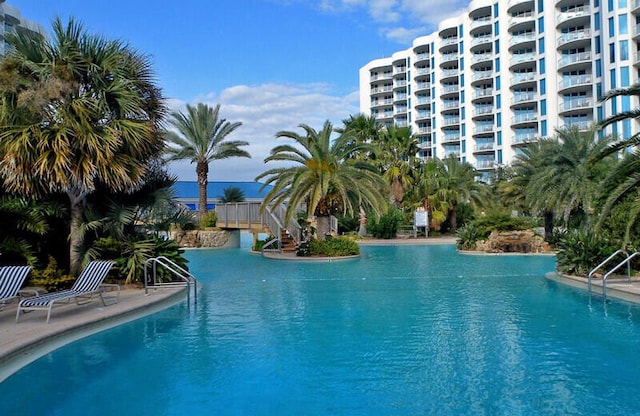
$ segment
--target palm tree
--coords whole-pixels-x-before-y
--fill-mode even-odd
[[[120,191],[135,188],[145,177],[148,161],[162,151],[163,142],[158,130],[164,111],[164,100],[155,82],[149,59],[123,42],[88,34],[81,25],[72,19],[65,25],[57,18],[53,23],[53,36],[50,42],[28,31],[20,32],[10,38],[13,48],[0,67],[0,178],[8,191],[30,197],[61,192],[68,197],[70,208],[69,243],[71,272],[76,273],[80,267],[81,225],[84,201],[101,185],[109,190]]]
[[[449,211],[449,215],[451,230],[455,232],[457,229],[457,216],[456,212],[459,202],[466,201],[473,202],[479,204],[484,202],[486,188],[484,183],[476,181],[478,173],[473,166],[465,162],[460,162],[456,156],[451,156],[444,159],[444,168],[438,171],[439,177],[437,177],[437,191],[441,200],[447,202]]]
[[[637,193],[640,188],[640,152],[637,147],[640,143],[640,134],[636,134],[626,139],[612,144],[598,156],[599,159],[606,158],[621,151],[625,151],[624,157],[620,163],[615,166],[606,179],[605,184],[607,191],[607,197],[602,210],[598,227],[602,224],[614,205],[629,197],[632,199],[630,214],[625,235],[625,241],[629,239],[630,230],[640,214],[640,198]],[[603,129],[619,121],[640,119],[640,107],[632,109],[613,115],[602,122],[597,128]],[[613,90],[602,96],[601,102],[621,97],[640,97],[640,83],[627,88]]]
[[[602,153],[609,145],[610,139],[606,137],[599,139],[595,139],[595,129],[581,131],[574,127],[566,129],[557,130],[555,139],[542,140],[542,145],[547,146],[545,162],[534,174],[527,190],[530,195],[530,200],[539,199],[545,200],[548,207],[554,207],[562,215],[564,222],[568,223],[570,215],[577,212],[582,213],[583,217],[582,225],[586,230],[589,225],[590,213],[600,185],[606,175],[608,166],[612,160],[597,160],[595,156]]]
[[[327,120],[319,132],[304,123],[300,125],[304,135],[289,131],[282,131],[277,134],[277,138],[291,139],[300,147],[290,144],[279,145],[273,148],[264,163],[275,161],[289,162],[294,165],[270,169],[258,176],[255,181],[266,179],[263,188],[272,183],[273,187],[265,196],[262,206],[263,210],[272,205],[287,203],[285,218],[286,223],[300,207],[306,204],[307,217],[317,216],[322,217],[339,213],[352,215],[359,212],[360,207],[373,210],[378,215],[386,211],[384,192],[386,184],[373,165],[363,161],[349,158],[354,152],[371,150],[371,146],[364,143],[357,143],[347,131],[332,141],[333,125]],[[318,230],[318,234],[323,238],[324,233]]]
[[[413,184],[413,179],[412,172],[416,165],[416,156],[418,149],[416,138],[411,133],[411,129],[408,127],[389,126],[382,130],[378,140],[376,144],[379,150],[379,156],[378,162],[385,178],[391,189],[390,196],[390,202],[399,208],[403,200],[406,190],[410,189]]]
[[[242,202],[245,200],[245,196],[244,192],[241,188],[237,187],[228,187],[223,190],[223,194],[220,198],[220,203],[225,203]]]
[[[199,217],[203,217],[207,210],[207,189],[209,169],[209,164],[214,161],[234,157],[251,157],[248,152],[240,148],[249,144],[245,141],[234,141],[226,140],[228,136],[240,126],[241,122],[232,123],[223,118],[219,118],[220,103],[213,108],[200,102],[196,107],[187,104],[187,113],[179,112],[171,112],[169,122],[177,131],[167,131],[165,137],[173,146],[168,147],[166,151],[169,156],[169,160],[189,160],[196,165],[197,180],[199,189]]]
[[[412,200],[415,201],[414,208],[424,208],[428,213],[430,225],[434,230],[439,231],[441,225],[446,219],[449,207],[447,201],[443,200],[443,196],[439,191],[438,180],[443,175],[441,172],[444,168],[444,163],[439,159],[432,158],[421,164],[415,172],[415,185],[412,189],[411,194]]]
[[[340,134],[342,134],[348,131],[351,135],[355,143],[369,143],[369,144],[377,142],[381,133],[381,128],[375,117],[360,113],[356,116],[350,115],[349,119],[343,119],[343,128],[336,128],[335,131]],[[359,153],[349,156],[352,157],[364,159],[371,157],[376,157],[370,153],[372,152],[357,152]]]

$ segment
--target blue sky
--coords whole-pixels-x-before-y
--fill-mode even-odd
[[[222,117],[244,123],[228,138],[248,141],[252,159],[233,159],[213,162],[209,180],[250,181],[272,165],[264,166],[263,160],[277,143],[275,136],[279,130],[295,130],[301,122],[319,129],[327,118],[337,125],[344,119],[359,112],[358,91],[359,68],[371,60],[387,56],[398,50],[409,48],[414,37],[432,33],[442,19],[458,14],[467,7],[467,0],[184,0],[180,1],[106,0],[7,0],[8,4],[18,8],[25,18],[39,22],[49,31],[52,18],[59,16],[65,21],[71,16],[81,21],[89,32],[125,40],[133,47],[150,56],[162,88],[171,108],[180,111],[185,105],[203,102],[214,105],[220,102]],[[184,162],[171,164],[171,170],[182,180],[195,180],[195,166]]]

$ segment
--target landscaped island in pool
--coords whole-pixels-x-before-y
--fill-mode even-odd
[[[613,301],[605,305],[601,299],[543,278],[556,267],[553,257],[517,256],[468,256],[457,254],[453,246],[397,246],[393,247],[363,247],[360,259],[330,263],[279,262],[248,254],[244,249],[188,251],[191,268],[202,284],[197,305],[182,303],[156,314],[63,347],[17,372],[0,384],[0,414],[226,415],[316,415],[605,414],[640,414],[638,378],[640,374],[640,306]]]

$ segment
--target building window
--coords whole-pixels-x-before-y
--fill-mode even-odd
[[[545,49],[545,47],[544,38],[540,38],[542,39],[539,39],[539,53],[542,54],[544,53]]]
[[[460,70],[461,72],[464,68],[464,58],[460,58],[459,63],[460,61],[459,67],[460,65]]]
[[[495,43],[495,53],[498,54],[500,53],[499,40],[496,40]]]
[[[500,72],[500,58],[496,58],[495,61],[496,72]]]
[[[499,22],[495,22],[494,25],[494,35],[497,36],[499,35]]]
[[[498,150],[497,153],[497,159],[499,160],[497,160],[499,164],[500,164],[504,163],[502,161],[502,150]]]
[[[626,8],[628,5],[628,1],[626,0],[618,0],[618,7],[621,8]]]
[[[500,146],[502,145],[502,133],[503,132],[499,131],[497,133],[497,145]]]
[[[622,120],[623,132],[623,139],[625,140],[630,138],[631,136],[631,120],[626,119],[628,120]]]
[[[541,58],[539,61],[539,74],[545,74],[545,58]]]
[[[540,82],[540,91],[541,95],[547,94],[546,93],[546,79],[541,79]]]
[[[609,12],[613,11],[614,7],[614,0],[608,0],[608,10]]]
[[[544,17],[540,17],[538,20],[538,33],[540,34],[544,33]]]
[[[546,105],[546,99],[542,99],[544,100],[541,100],[540,105],[541,112],[541,116],[546,116],[547,112]]]
[[[629,87],[630,85],[630,74],[629,67],[620,67],[621,85],[621,87]]]
[[[544,0],[538,0],[538,12],[541,13],[544,11]]]
[[[601,52],[601,38],[599,35],[595,37],[595,52],[596,54],[600,54]]]
[[[625,61],[629,59],[629,48],[627,39],[622,41],[620,41],[620,59],[621,61]]]
[[[608,20],[609,37],[612,38],[615,36],[614,18],[612,17],[611,16]]]
[[[600,12],[596,12],[594,15],[594,29],[597,31],[601,30],[600,29]]]
[[[602,91],[603,93],[602,87],[602,83],[597,83],[596,86],[596,91],[597,97],[599,100],[602,96]]]
[[[547,135],[547,122],[546,120],[542,120],[541,123],[541,135],[542,137],[546,137]]]
[[[595,63],[596,69],[596,77],[600,77],[602,76],[601,61],[600,59],[597,59]]]
[[[610,63],[615,63],[615,44],[613,43],[612,42],[609,46],[609,53]]]
[[[624,15],[620,15],[618,16],[619,34],[625,35],[629,33],[628,32],[627,16],[625,13]]]
[[[502,95],[498,94],[496,96],[496,109],[500,109],[501,107],[501,96]]]
[[[501,86],[501,78],[500,76],[496,76],[496,90],[500,90]]]
[[[499,127],[497,128],[502,127],[501,120],[501,113],[497,113],[496,118],[496,126]]]
[[[603,120],[603,110],[602,106],[598,106],[597,109],[597,118],[598,122],[602,122]]]
[[[463,107],[462,106],[460,114],[460,118],[461,120],[465,120],[465,108]],[[464,128],[464,125],[463,126]]]
[[[497,18],[499,15],[499,11],[498,4],[497,2],[494,6],[494,18]]]

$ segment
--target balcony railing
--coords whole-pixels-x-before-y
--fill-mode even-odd
[[[530,112],[532,113],[519,114],[515,116],[511,119],[512,124],[517,124],[521,123],[532,122],[537,120],[537,114],[534,112]]]
[[[471,23],[471,29],[475,29],[481,27],[491,24],[491,17],[482,17],[484,18],[474,19]]]
[[[488,61],[492,60],[493,56],[493,54],[489,53],[484,53],[482,54],[474,54],[472,58],[472,63],[477,63],[481,62]]]
[[[522,54],[514,54],[511,59],[510,62],[511,66],[525,62],[533,62],[535,65],[535,54],[533,53],[524,53]]]
[[[456,108],[460,107],[460,101],[458,100],[444,100],[443,103],[443,109],[447,109]]]
[[[525,13],[519,14],[510,18],[508,24],[509,28],[510,28],[518,24],[528,22],[536,22],[533,18],[533,13],[531,12],[527,12]]]
[[[512,104],[516,104],[524,102],[534,101],[536,98],[537,94],[534,92],[518,92],[514,94],[514,96],[511,101]]]
[[[483,80],[492,78],[494,74],[494,70],[486,70],[484,71],[478,71],[474,72],[472,80],[475,81]]]
[[[515,84],[526,82],[534,81],[537,75],[533,72],[527,72],[525,73],[517,73],[512,77],[511,82],[512,85]]]
[[[492,132],[494,131],[494,127],[493,124],[488,124],[486,125],[477,125],[474,129],[474,134],[479,134]]]
[[[518,35],[511,37],[510,42],[509,40],[509,45],[512,46],[519,43],[535,41],[536,37],[535,33],[532,32],[530,33]]]
[[[574,99],[566,100],[559,104],[559,109],[562,113],[562,111],[568,111],[578,109],[589,108],[593,108],[593,98],[580,98],[578,99]]]
[[[494,106],[488,105],[490,106],[476,106],[473,113],[474,116],[492,114],[494,110]]]
[[[560,46],[569,42],[585,39],[589,39],[591,35],[589,28],[580,30],[564,33],[557,37],[557,45]]]
[[[491,43],[493,39],[494,38],[490,35],[486,35],[484,36],[480,36],[474,37],[471,41],[471,45],[472,47],[477,46],[482,44]]]
[[[573,87],[575,86],[588,85],[592,83],[593,79],[591,74],[582,74],[584,75],[571,76],[567,76],[562,78],[558,85],[558,89],[563,89]]]
[[[371,93],[375,94],[377,93],[390,92],[394,89],[393,88],[392,86],[382,86],[384,87],[379,87],[371,89]]]
[[[443,126],[451,126],[460,124],[460,118],[458,117],[454,117],[450,118],[445,118],[443,121]]]
[[[572,54],[568,54],[564,55],[559,59],[558,64],[558,68],[575,63],[582,62],[591,62],[591,52],[587,51],[588,52],[584,52]]]
[[[428,89],[432,86],[431,85],[429,82],[418,82],[417,85],[417,89],[421,90]]]
[[[572,19],[585,16],[590,16],[591,10],[588,5],[582,5],[559,13],[556,19],[556,23],[559,24]]]
[[[493,95],[493,89],[491,88],[487,88],[485,89],[480,89],[476,90],[474,94],[474,98],[479,98]]]
[[[371,76],[370,80],[373,81],[384,80],[388,80],[392,79],[392,74],[390,73],[385,73],[383,74],[379,74],[371,75]]]
[[[488,142],[486,143],[477,143],[474,147],[474,151],[478,152],[479,151],[487,151],[494,150],[495,148],[495,146],[493,142]]]

